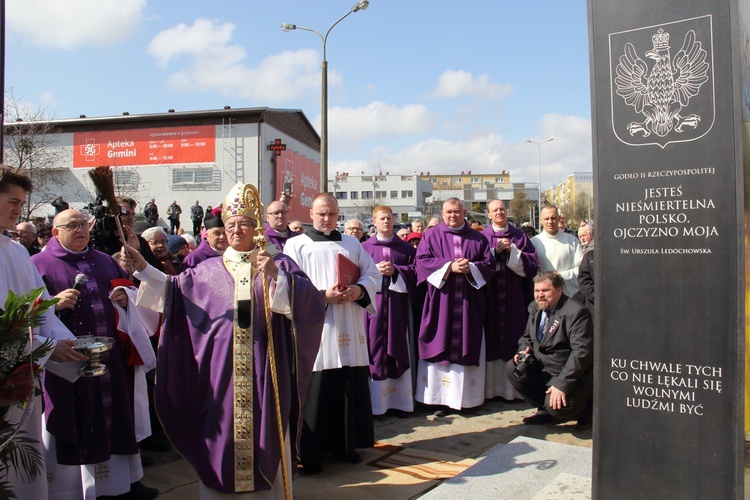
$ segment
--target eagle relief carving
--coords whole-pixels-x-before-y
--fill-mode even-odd
[[[711,15],[707,15],[622,31],[609,34],[609,51],[612,130],[619,141],[632,146],[656,145],[664,148],[671,143],[683,143],[698,140],[710,132],[716,119],[716,105],[714,81],[713,20]]]
[[[626,128],[631,137],[637,136],[645,138],[654,134],[662,139],[672,133],[681,134],[688,127],[697,129],[702,119],[699,113],[689,112],[691,99],[698,95],[702,87],[709,79],[709,68],[708,55],[692,29],[686,32],[680,49],[673,58],[670,51],[670,34],[661,27],[651,38],[653,48],[643,54],[649,64],[640,57],[632,43],[627,42],[615,70],[614,80],[616,93],[643,119],[630,122]]]

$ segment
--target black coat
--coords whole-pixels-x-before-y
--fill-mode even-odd
[[[567,297],[563,294],[550,320],[549,325],[543,335],[541,343],[537,340],[536,332],[541,318],[541,311],[535,301],[529,305],[529,317],[524,334],[519,341],[519,352],[531,347],[535,358],[540,362],[544,371],[551,376],[548,386],[553,386],[567,395],[571,395],[576,383],[584,383],[593,387],[593,324],[590,312],[580,303]]]

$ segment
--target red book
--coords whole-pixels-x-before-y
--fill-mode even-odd
[[[339,288],[343,288],[351,286],[357,283],[360,278],[360,269],[355,263],[342,254],[338,254],[337,258],[338,270],[338,282],[337,284]]]

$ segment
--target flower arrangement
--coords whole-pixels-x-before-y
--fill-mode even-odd
[[[35,383],[39,376],[39,367],[36,363],[52,349],[52,341],[47,341],[32,349],[33,329],[44,323],[44,312],[56,303],[58,299],[42,299],[43,287],[18,295],[9,290],[4,307],[0,312],[0,498],[16,498],[11,488],[12,484],[8,480],[8,471],[11,467],[18,471],[19,478],[28,483],[39,475],[43,461],[42,455],[34,445],[38,443],[25,432],[20,429],[31,414],[32,407],[31,403],[35,395]],[[13,418],[9,417],[13,410]]]

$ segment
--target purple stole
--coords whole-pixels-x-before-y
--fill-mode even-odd
[[[492,306],[487,308],[485,328],[486,350],[486,357],[488,361],[502,360],[507,361],[518,351],[518,341],[524,332],[528,315],[528,305],[533,299],[533,291],[532,280],[538,271],[539,266],[535,248],[523,231],[509,224],[506,231],[495,231],[491,223],[482,233],[488,240],[491,248],[495,248],[500,238],[508,238],[522,253],[521,259],[526,277],[521,277],[506,267],[510,253],[508,251],[496,256],[497,265],[495,274],[487,287],[487,300]]]
[[[391,262],[396,272],[393,276],[383,276],[380,290],[375,297],[378,314],[374,317],[368,311],[363,311],[370,359],[370,373],[373,380],[397,379],[403,375],[410,365],[408,341],[411,310],[408,296],[413,295],[416,289],[415,250],[411,245],[396,237],[389,241],[379,241],[374,235],[362,244],[363,249],[371,256],[376,264],[383,261]],[[393,292],[389,289],[395,277],[397,281],[402,280],[407,287],[408,293]]]
[[[469,281],[474,279],[469,275],[449,273],[446,281],[440,289],[428,284],[418,343],[420,359],[438,363],[455,363],[466,366],[477,366],[481,363],[480,357],[483,327],[486,307],[485,290],[475,288]],[[419,283],[426,282],[429,276],[457,258],[467,258],[475,265],[486,281],[490,280],[494,272],[495,262],[490,253],[486,238],[466,224],[460,229],[452,229],[442,223],[425,233],[417,251],[417,271]]]

